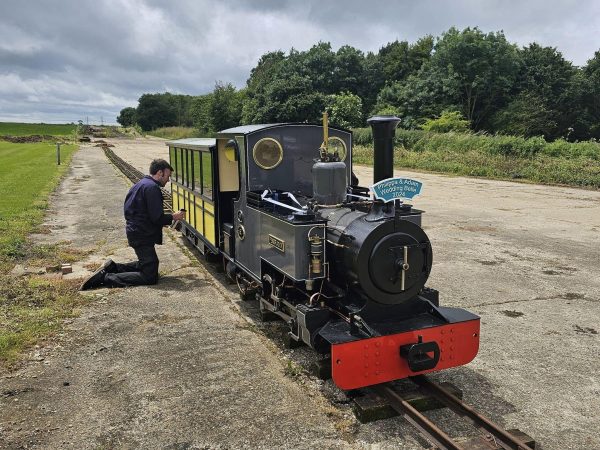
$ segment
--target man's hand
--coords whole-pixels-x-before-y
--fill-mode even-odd
[[[184,219],[185,215],[185,210],[181,210],[178,212],[173,214],[173,220],[175,220],[175,221]]]

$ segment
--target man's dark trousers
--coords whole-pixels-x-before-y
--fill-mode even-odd
[[[135,246],[134,250],[138,258],[138,262],[124,263],[116,263],[116,273],[106,273],[104,280],[104,285],[111,287],[123,287],[141,285],[147,285],[156,284],[158,280],[158,276],[159,260],[156,253],[154,245],[146,245],[144,246]]]

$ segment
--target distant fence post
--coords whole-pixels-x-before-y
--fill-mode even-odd
[[[57,142],[56,147],[57,165],[59,165],[61,164],[60,157],[60,143],[58,143]]]

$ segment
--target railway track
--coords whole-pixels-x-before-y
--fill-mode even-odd
[[[131,181],[135,184],[146,175],[119,157],[107,146],[103,146],[104,153],[111,162]],[[161,187],[161,191],[163,196],[163,206],[166,211],[172,212],[172,199],[171,194],[168,190]]]
[[[373,388],[377,394],[388,401],[390,406],[417,428],[421,435],[439,449],[450,450],[469,450],[494,449],[517,450],[535,450],[535,444],[529,445],[520,438],[503,429],[477,412],[443,387],[431,381],[424,376],[410,378],[426,393],[436,399],[458,415],[469,419],[482,433],[481,438],[475,441],[457,442],[420,412],[412,406],[389,384],[378,385]],[[103,147],[106,157],[134,184],[144,177],[143,173],[119,157],[109,147]],[[161,187],[163,195],[163,203],[165,210],[172,211],[172,200],[170,192]]]
[[[401,415],[419,431],[421,435],[437,448],[447,450],[489,449],[534,450],[536,445],[529,438],[526,443],[522,438],[502,428],[477,412],[443,387],[423,376],[410,378],[426,393],[446,406],[456,414],[470,420],[475,427],[479,429],[482,434],[479,438],[473,439],[466,442],[457,442],[424,415],[412,406],[389,384],[381,385],[374,387],[374,391],[380,396],[388,401],[390,406]]]

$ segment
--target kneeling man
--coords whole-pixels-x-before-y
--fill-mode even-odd
[[[185,212],[181,211],[173,214],[165,214],[163,210],[163,201],[161,189],[169,180],[173,169],[168,162],[162,159],[154,159],[150,166],[150,174],[143,178],[130,189],[125,199],[124,208],[124,213],[126,221],[126,233],[129,245],[133,248],[139,261],[127,263],[116,263],[110,259],[81,285],[81,291],[102,286],[111,287],[121,287],[156,284],[158,279],[159,260],[156,253],[155,244],[162,245],[162,228],[170,224],[175,220],[183,220]]]

